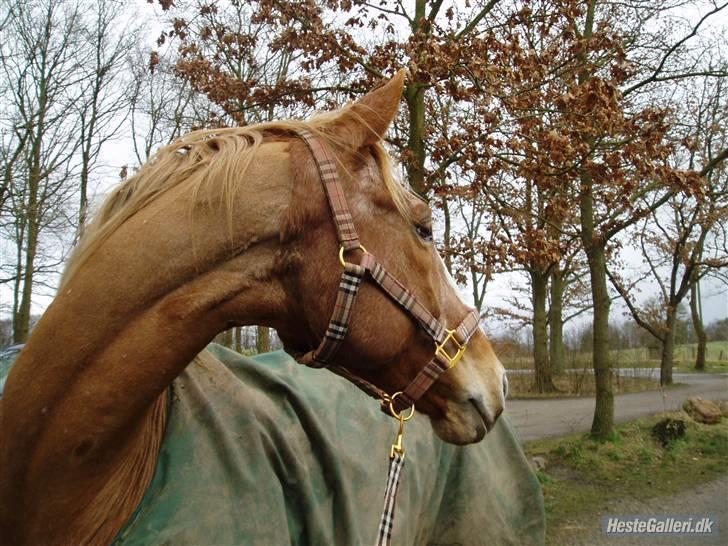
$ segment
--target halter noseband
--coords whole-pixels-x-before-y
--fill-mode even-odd
[[[309,149],[315,161],[331,210],[340,246],[339,259],[343,267],[343,271],[333,312],[324,336],[318,347],[297,357],[300,363],[316,368],[328,367],[332,371],[346,378],[372,397],[379,399],[384,412],[398,418],[405,409],[413,407],[415,403],[437,380],[441,374],[456,365],[464,353],[468,342],[478,328],[479,316],[476,310],[472,309],[455,329],[448,329],[423,306],[411,292],[382,266],[360,243],[344,193],[338,178],[336,164],[325,145],[312,133],[304,130],[297,133]],[[339,365],[331,364],[331,360],[345,339],[358,291],[365,276],[371,278],[384,292],[404,309],[435,342],[434,356],[427,364],[403,390],[391,395]],[[345,253],[358,249],[363,253],[359,265],[345,261]]]

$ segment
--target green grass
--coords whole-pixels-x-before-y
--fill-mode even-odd
[[[659,368],[660,364],[659,355],[645,347],[625,349],[610,351],[610,359],[613,367],[650,367]],[[706,352],[706,372],[728,372],[728,341],[713,341],[707,343]],[[674,351],[674,372],[680,372],[692,371],[694,364],[696,344],[686,344],[677,346]],[[501,360],[507,368],[522,369],[532,368],[534,359],[530,356],[501,354]],[[591,368],[591,352],[567,354],[567,368]]]
[[[529,442],[525,447],[528,456],[543,456],[547,461],[546,471],[537,473],[543,487],[549,536],[557,536],[564,530],[587,517],[614,511],[614,502],[620,499],[636,499],[643,500],[656,496],[674,494],[694,485],[717,478],[728,473],[728,418],[717,425],[705,425],[694,422],[685,413],[673,413],[645,418],[618,426],[613,441],[599,442],[584,434]],[[667,415],[685,420],[687,427],[686,436],[664,449],[651,435],[652,425]]]

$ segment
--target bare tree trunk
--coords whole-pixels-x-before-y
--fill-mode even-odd
[[[661,386],[673,384],[672,371],[673,361],[676,315],[677,307],[670,307],[667,312],[667,317],[665,325],[666,329],[662,342],[660,381]]]
[[[692,322],[694,330],[696,334],[697,342],[697,352],[694,369],[702,371],[705,371],[705,365],[707,342],[707,338],[703,324],[699,298],[699,281],[697,280],[691,284],[691,292],[690,305]]]
[[[548,275],[540,271],[535,270],[530,273],[533,293],[533,327],[534,357],[534,371],[535,387],[538,393],[554,392],[556,389],[553,383],[551,368],[549,359],[547,326],[548,322],[546,307]]]
[[[417,82],[412,82],[406,88],[404,94],[408,105],[409,119],[408,151],[410,155],[406,164],[409,182],[414,191],[424,197],[426,192],[424,177],[425,151],[424,141],[425,129],[425,87]]]
[[[549,310],[549,354],[552,373],[556,374],[563,373],[565,366],[565,353],[563,339],[563,302],[564,280],[563,272],[556,266],[551,275],[551,283],[550,290],[551,298]]]
[[[19,322],[18,322],[22,288],[23,276],[23,266],[24,262],[23,257],[23,249],[25,245],[25,238],[26,234],[25,230],[26,220],[26,216],[23,214],[17,216],[17,220],[15,228],[16,238],[16,255],[15,278],[13,282],[13,297],[12,320],[12,336],[14,344],[18,342],[16,332],[19,332]]]
[[[447,198],[444,194],[441,198],[441,204],[443,212],[444,224],[443,242],[444,250],[444,254],[443,259],[446,267],[451,276],[453,273],[453,267],[450,241],[451,233],[451,218]]]
[[[425,96],[426,89],[425,85],[417,81],[419,75],[415,72],[410,74],[414,80],[405,87],[404,94],[408,107],[409,122],[408,127],[408,141],[407,148],[409,156],[406,165],[409,182],[414,191],[424,197],[426,192],[424,177],[424,169],[426,156],[425,143],[425,121],[426,117]],[[420,31],[425,20],[427,0],[415,0],[415,14],[411,24],[412,33],[416,34]]]
[[[256,349],[258,354],[265,353],[270,351],[270,331],[268,327],[262,326],[257,326],[257,336]]]
[[[234,350],[240,353],[244,352],[243,351],[242,340],[242,328],[244,328],[240,326],[234,328]]]
[[[606,259],[603,248],[598,247],[593,250],[589,260],[592,286],[592,294],[594,305],[594,333],[593,366],[595,375],[596,391],[595,412],[591,430],[592,435],[602,439],[607,439],[613,435],[614,415],[613,384],[613,377],[609,353],[609,328],[610,300],[607,287],[605,268]]]
[[[25,239],[25,260],[22,279],[23,285],[17,315],[14,319],[14,343],[23,343],[27,341],[30,330],[30,319],[34,277],[40,227],[39,190],[41,176],[41,145],[45,128],[46,100],[46,90],[45,81],[40,81],[41,106],[38,118],[38,123],[32,143],[28,164],[28,201],[24,209]]]
[[[36,265],[35,260],[38,242],[38,224],[36,220],[29,219],[28,225],[27,244],[25,255],[25,262],[23,274],[23,283],[19,308],[14,322],[15,326],[14,337],[14,343],[23,343],[27,341],[30,331],[31,304],[32,300],[34,275]]]
[[[80,239],[82,235],[87,221],[88,213],[88,173],[85,164],[81,174],[79,190],[79,207],[78,220],[77,239]]]
[[[582,192],[580,206],[581,239],[588,258],[594,314],[593,319],[593,363],[596,390],[595,409],[591,431],[592,436],[601,439],[608,439],[613,436],[614,416],[613,382],[611,364],[609,358],[609,318],[611,301],[608,293],[604,242],[595,238],[594,211],[592,192],[593,182],[589,172],[581,171]]]

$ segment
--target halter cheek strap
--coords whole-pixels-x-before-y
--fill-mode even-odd
[[[448,330],[407,288],[383,267],[360,243],[347,202],[338,178],[336,164],[325,145],[309,131],[302,131],[297,134],[307,145],[315,161],[330,206],[340,245],[339,257],[343,270],[333,312],[323,339],[317,348],[297,357],[300,363],[317,368],[326,367],[349,380],[369,395],[380,400],[383,412],[395,417],[414,405],[444,372],[456,365],[464,353],[467,344],[474,333],[478,330],[479,316],[476,310],[472,309],[455,329]],[[399,393],[391,395],[346,369],[331,362],[347,334],[352,312],[360,286],[365,278],[372,281],[418,323],[421,328],[434,340],[435,348],[433,357],[406,387]],[[345,261],[345,253],[359,249],[362,253],[360,264],[355,264]]]

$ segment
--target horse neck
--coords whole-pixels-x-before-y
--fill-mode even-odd
[[[123,483],[125,474],[141,472],[128,462],[149,451],[149,446],[158,440],[159,420],[152,419],[154,404],[170,383],[206,344],[232,320],[241,324],[282,313],[283,298],[275,280],[280,238],[278,224],[291,193],[287,158],[280,157],[275,162],[257,161],[241,185],[248,195],[257,194],[255,201],[236,194],[236,220],[231,226],[223,210],[205,204],[191,211],[188,195],[173,191],[138,212],[123,224],[76,271],[43,316],[11,373],[3,402],[0,435],[14,442],[1,442],[0,461],[5,479],[0,484],[0,512],[26,513],[23,522],[9,525],[37,528],[43,518],[45,530],[55,522],[62,529],[73,499],[99,495],[112,477]],[[89,483],[88,469],[93,467],[96,483]],[[272,174],[264,165],[277,165]],[[74,475],[82,486],[74,489]]]
[[[137,411],[144,411],[181,370],[232,318],[241,323],[254,322],[261,313],[267,312],[268,288],[275,292],[274,279],[279,236],[278,218],[281,206],[265,201],[276,197],[260,193],[256,202],[241,199],[236,211],[241,220],[230,226],[224,213],[211,205],[192,212],[185,195],[172,195],[145,208],[120,227],[68,280],[37,326],[17,364],[18,374],[32,367],[26,361],[43,367],[42,377],[33,381],[41,386],[40,401],[30,402],[49,412],[63,402],[56,399],[74,398],[76,384],[89,382],[100,400],[129,408],[129,392],[142,399]]]

